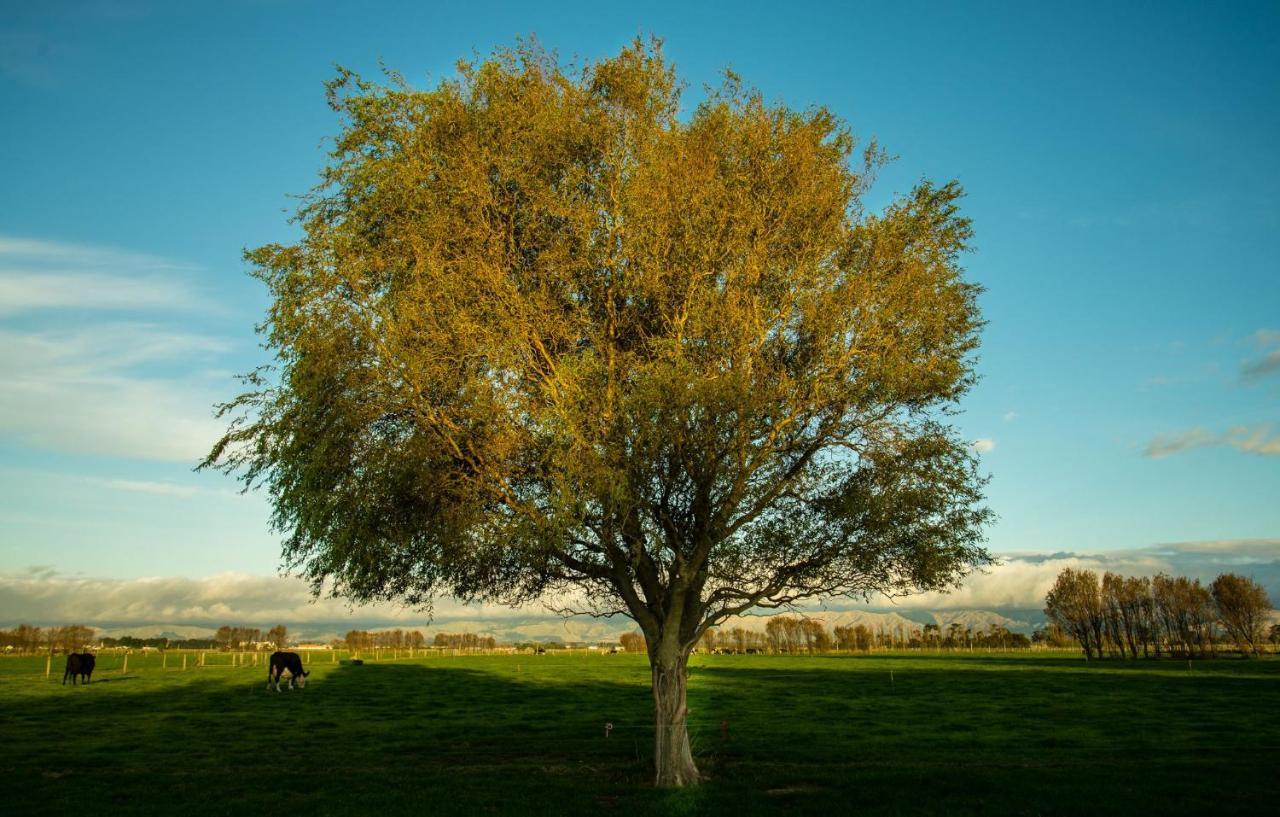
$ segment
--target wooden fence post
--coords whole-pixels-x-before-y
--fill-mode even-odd
[[[162,652],[162,670],[167,668],[167,652]]]
[[[182,659],[182,669],[184,672],[187,668],[187,654],[183,652]]]
[[[126,651],[124,658],[122,668],[122,673],[127,673],[128,661],[129,655]]]
[[[47,680],[50,677],[51,671],[51,665],[52,651],[47,656],[46,663],[46,667],[45,676]]]

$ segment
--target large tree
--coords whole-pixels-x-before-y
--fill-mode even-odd
[[[249,391],[222,408],[232,425],[206,461],[269,491],[287,564],[321,587],[358,600],[393,598],[422,604],[439,594],[517,604],[541,598],[565,610],[631,616],[642,631],[652,667],[658,784],[683,785],[697,780],[685,724],[686,659],[706,628],[746,611],[831,595],[895,594],[948,587],[988,557],[981,543],[985,520],[977,462],[945,419],[971,384],[978,327],[977,288],[964,280],[959,261],[970,235],[957,184],[922,183],[873,214],[860,203],[885,155],[872,143],[858,151],[848,129],[823,107],[799,111],[768,103],[732,75],[691,111],[680,111],[680,84],[657,43],[636,42],[615,57],[574,69],[528,43],[469,64],[431,90],[413,89],[395,74],[381,86],[342,70],[328,91],[342,125],[320,182],[298,209],[301,239],[246,253],[274,300],[262,329],[277,363],[248,377]]]

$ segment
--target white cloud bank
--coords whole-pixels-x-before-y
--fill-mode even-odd
[[[174,577],[102,578],[63,574],[39,567],[16,573],[0,573],[0,625],[22,621],[47,623],[76,622],[105,628],[133,624],[166,624],[216,627],[225,624],[326,624],[343,621],[376,623],[389,626],[422,623],[430,619],[505,619],[545,613],[541,607],[518,610],[495,605],[465,606],[449,599],[438,600],[432,613],[399,604],[379,603],[354,608],[345,600],[326,598],[314,599],[307,584],[296,577],[254,575],[230,572],[199,578]]]
[[[75,622],[103,628],[154,625],[216,627],[225,624],[272,625],[280,622],[296,629],[339,631],[353,627],[422,626],[444,627],[464,621],[472,630],[486,625],[506,630],[535,625],[562,626],[560,617],[537,605],[516,609],[493,605],[466,606],[449,599],[438,600],[432,614],[402,605],[382,603],[353,608],[344,600],[313,599],[306,584],[297,578],[226,573],[197,579],[174,577],[111,579],[60,574],[49,569],[32,568],[21,572],[0,573],[0,627],[19,623],[50,624]],[[1066,566],[1135,575],[1151,575],[1162,572],[1208,579],[1221,572],[1231,571],[1253,576],[1280,602],[1280,538],[1159,544],[1135,550],[1089,553],[1021,554],[1002,557],[1002,563],[970,576],[959,589],[949,593],[925,593],[891,602],[882,598],[866,604],[838,598],[823,605],[826,610],[881,609],[895,608],[906,611],[994,610],[999,611],[1038,610],[1055,577]]]

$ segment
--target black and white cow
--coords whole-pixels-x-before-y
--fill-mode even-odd
[[[269,661],[268,690],[274,684],[277,692],[280,692],[280,681],[283,674],[287,671],[289,675],[288,684],[291,690],[296,679],[299,688],[305,688],[306,679],[310,672],[303,672],[301,659],[297,653],[278,651],[272,654]]]
[[[96,663],[95,655],[88,653],[69,653],[67,657],[63,681],[64,686],[69,676],[75,686],[78,679],[82,679],[85,684],[89,683]]]

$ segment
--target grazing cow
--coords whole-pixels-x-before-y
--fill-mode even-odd
[[[71,678],[73,685],[77,685],[78,679],[82,679],[85,684],[90,682],[92,673],[95,667],[96,660],[94,655],[89,653],[69,653],[67,657],[63,681],[64,686],[69,676]]]
[[[288,670],[289,676],[288,685],[291,690],[296,679],[299,688],[305,688],[306,678],[310,673],[303,671],[301,659],[297,653],[278,651],[270,656],[267,688],[271,689],[273,682],[277,692],[280,692],[280,681],[283,674]]]

